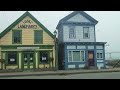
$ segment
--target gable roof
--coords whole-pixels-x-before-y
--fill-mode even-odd
[[[73,12],[62,19],[60,20],[56,28],[57,30],[59,28],[60,24],[66,21],[76,15],[79,14],[83,15],[83,16],[89,20],[94,24],[97,24],[99,22],[92,17],[83,11],[75,11]]]
[[[25,13],[14,22],[2,32],[0,34],[0,39],[14,27],[19,23],[26,17],[28,16],[36,23],[46,32],[53,38],[54,38],[54,35],[44,26],[33,16],[27,11]]]

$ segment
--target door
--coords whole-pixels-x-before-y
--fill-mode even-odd
[[[88,51],[88,65],[91,66],[95,66],[94,57],[94,51]]]
[[[23,54],[23,58],[24,62],[23,60],[24,64],[24,69],[30,69],[35,67],[33,67],[34,63],[34,53],[32,52],[24,52]]]

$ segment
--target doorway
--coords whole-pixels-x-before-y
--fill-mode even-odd
[[[94,57],[94,51],[88,51],[88,65],[91,66],[95,66]]]
[[[25,69],[33,69],[34,67],[34,53],[32,52],[24,52],[23,55],[24,68]]]

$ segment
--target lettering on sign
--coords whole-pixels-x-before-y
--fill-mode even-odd
[[[21,25],[20,23],[18,26],[18,28],[27,29],[37,29],[37,25],[35,25],[32,23],[34,22],[28,19],[26,20],[24,20]]]

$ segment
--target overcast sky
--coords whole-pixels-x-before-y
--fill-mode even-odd
[[[111,46],[106,46],[106,52],[118,52],[116,51],[120,52],[120,39],[119,41],[120,37],[120,11],[84,11],[94,18],[100,22],[96,25],[96,38],[98,42],[108,42],[106,43],[110,45]],[[47,28],[53,33],[54,29],[55,30],[58,23],[60,19],[61,19],[72,12],[73,11],[29,11],[31,14]],[[0,11],[0,32],[1,32],[5,29],[10,25],[24,13],[26,12],[24,11]]]

